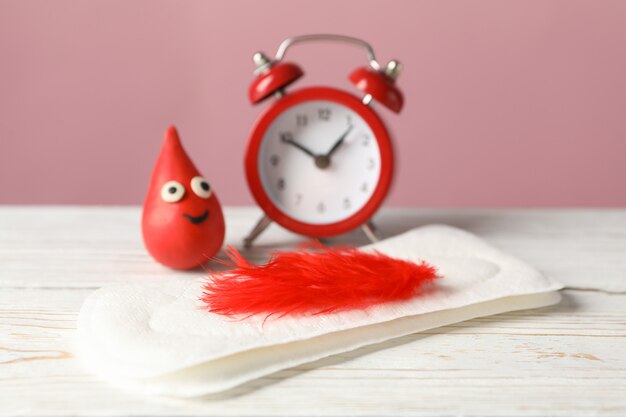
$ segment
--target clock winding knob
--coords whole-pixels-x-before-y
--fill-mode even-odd
[[[402,65],[399,61],[395,60],[390,60],[386,65],[384,69],[384,72],[386,76],[395,81],[399,75],[402,70],[403,66]]]
[[[256,67],[255,71],[255,75],[263,72],[269,68],[272,64],[272,62],[263,52],[259,51],[258,51],[254,53],[252,58],[254,63]]]

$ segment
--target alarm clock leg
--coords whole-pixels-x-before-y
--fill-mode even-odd
[[[376,227],[373,222],[370,220],[368,222],[364,223],[361,227],[364,233],[367,237],[372,243],[378,242],[380,240],[376,234]]]
[[[250,248],[256,239],[272,222],[269,217],[264,215],[257,223],[253,229],[250,233],[244,240],[244,248]]]

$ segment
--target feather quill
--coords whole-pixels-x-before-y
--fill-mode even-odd
[[[339,249],[325,248],[318,252],[301,250],[294,252],[278,252],[264,265],[252,265],[235,249],[229,246],[225,252],[231,261],[225,263],[235,269],[225,273],[212,276],[204,285],[201,300],[210,312],[231,317],[236,316],[271,315],[306,314],[320,314],[352,309],[361,309],[385,302],[406,300],[420,294],[428,283],[439,277],[435,268],[425,262],[415,263],[393,258],[378,252],[362,252],[354,248],[343,248]]]

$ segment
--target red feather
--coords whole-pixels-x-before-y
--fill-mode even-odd
[[[266,265],[252,265],[234,248],[228,247],[227,254],[234,270],[212,277],[204,286],[204,292],[201,298],[210,312],[228,316],[264,314],[268,316],[294,314],[318,314],[353,309],[362,309],[377,304],[408,299],[418,295],[426,284],[439,277],[435,268],[425,262],[415,263],[392,258],[379,252],[367,253],[353,248],[335,249],[326,248],[320,252],[299,251],[295,252],[277,252]]]

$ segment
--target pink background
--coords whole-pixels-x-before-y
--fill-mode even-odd
[[[406,66],[398,82],[408,101],[400,116],[381,110],[397,141],[399,171],[389,202],[393,205],[439,206],[626,206],[626,1],[321,1],[65,1],[0,1],[0,203],[60,203],[115,204],[140,203],[167,124],[175,123],[192,157],[226,204],[252,204],[243,175],[242,158],[250,127],[261,109],[247,103],[246,90],[252,78],[251,54],[259,48],[273,55],[280,41],[287,36],[315,32],[345,33],[371,41],[382,61],[398,57]],[[298,85],[328,84],[354,91],[346,78],[351,69],[365,63],[363,52],[349,47],[326,44],[297,47],[287,56],[303,66],[308,75]]]

